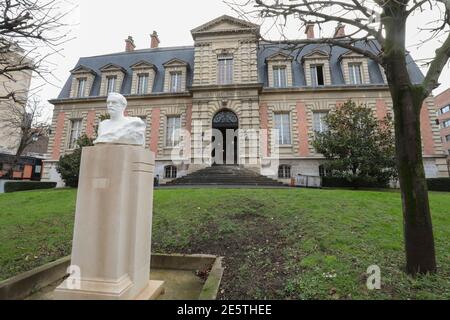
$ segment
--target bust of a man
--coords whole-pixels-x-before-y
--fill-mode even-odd
[[[124,112],[127,106],[127,100],[121,94],[115,93],[109,93],[107,100],[107,108],[110,118],[101,122],[98,129],[98,136],[94,143],[95,144],[117,144],[136,145],[145,146],[145,137],[146,125],[142,119],[135,117],[125,117]]]

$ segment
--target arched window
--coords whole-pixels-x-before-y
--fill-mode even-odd
[[[168,179],[173,179],[177,177],[177,170],[176,166],[175,166],[170,165],[165,167],[165,178]]]
[[[278,169],[278,178],[285,179],[291,178],[291,167],[287,165],[280,165]]]

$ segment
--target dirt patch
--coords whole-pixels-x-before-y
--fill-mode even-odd
[[[190,254],[195,253],[212,254],[224,257],[225,270],[219,291],[218,299],[284,299],[289,298],[284,290],[287,279],[291,276],[285,267],[285,260],[283,256],[284,249],[290,244],[280,233],[282,226],[279,222],[255,213],[245,212],[244,213],[231,215],[228,219],[239,224],[239,228],[233,232],[220,233],[217,223],[213,221],[205,223],[191,239],[188,246],[184,248],[179,248],[182,252]]]

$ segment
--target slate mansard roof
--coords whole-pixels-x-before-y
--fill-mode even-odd
[[[143,61],[149,62],[155,66],[157,70],[153,89],[152,93],[162,93],[164,89],[164,64],[173,59],[178,59],[188,63],[187,76],[187,87],[191,86],[193,82],[194,58],[194,46],[185,46],[183,47],[157,48],[151,49],[137,50],[133,52],[126,52],[97,56],[80,58],[74,69],[83,66],[92,70],[96,74],[90,96],[99,96],[101,80],[101,68],[110,63],[122,67],[126,72],[121,91],[122,94],[127,95],[131,93],[132,71],[131,66],[138,62]],[[279,45],[260,43],[257,57],[259,82],[268,88],[268,76],[266,59],[271,56],[282,51],[292,57],[293,83],[293,87],[306,87],[306,83],[302,60],[303,57],[315,51],[320,51],[328,53],[330,57],[330,67],[332,86],[346,86],[343,76],[340,57],[349,50],[339,47],[332,47],[325,45],[312,44],[306,46],[302,49],[293,51]],[[383,80],[381,70],[375,62],[369,59],[369,67],[370,81],[372,85],[383,85]],[[423,81],[424,77],[417,64],[413,61],[412,57],[408,55],[407,59],[410,76],[413,83],[419,83]],[[57,99],[66,99],[70,97],[70,93],[72,78],[71,74]],[[359,46],[367,46],[367,44],[359,44]],[[375,47],[371,48],[375,53]]]

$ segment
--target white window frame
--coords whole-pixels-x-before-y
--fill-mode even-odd
[[[450,119],[446,119],[448,120],[443,120],[442,124],[442,128],[445,128],[450,127]]]
[[[232,56],[219,56],[218,59],[218,83],[221,85],[233,84],[234,60]]]
[[[70,149],[74,149],[76,146],[76,141],[80,138],[82,129],[82,119],[71,119],[70,122],[70,128],[69,143],[68,148]]]
[[[362,74],[362,64],[360,63],[350,62],[352,63],[348,63],[349,75],[349,80],[350,84],[356,85],[360,85],[363,83]]]
[[[149,74],[147,73],[141,73],[137,75],[137,82],[138,80],[137,87],[137,94],[147,94],[148,92]]]
[[[314,87],[321,87],[325,85],[325,74],[324,70],[325,66],[324,64],[311,64],[310,66],[311,82],[311,86]],[[323,84],[318,84],[318,71],[317,67],[319,67],[320,66],[322,70],[322,76]]]
[[[287,87],[287,67],[284,65],[280,65],[276,66],[273,66],[273,86],[277,88],[283,88]]]
[[[176,147],[179,145],[180,141],[181,121],[181,117],[179,116],[167,116],[166,121],[166,147]]]
[[[106,92],[107,94],[111,93],[116,92],[116,90],[117,76],[107,76],[106,79],[107,83]]]
[[[78,78],[77,81],[78,81],[77,92],[77,96],[78,98],[85,97],[85,91],[87,80],[87,78]]]
[[[274,123],[275,127],[278,131],[278,144],[281,145],[291,145],[291,128],[290,113],[286,112],[282,112],[278,113],[274,113]],[[286,125],[288,126],[288,130],[284,130]],[[285,136],[285,132],[287,132],[286,134]]]
[[[328,127],[324,121],[324,117],[326,117],[327,116],[329,112],[327,111],[314,111],[313,114],[313,126],[314,132],[322,133],[327,131],[328,129]],[[316,117],[317,115],[318,117],[318,122],[317,124]],[[319,128],[316,127],[316,124],[320,125],[319,126]]]
[[[171,71],[170,74],[170,92],[181,92],[182,86],[182,71]]]

